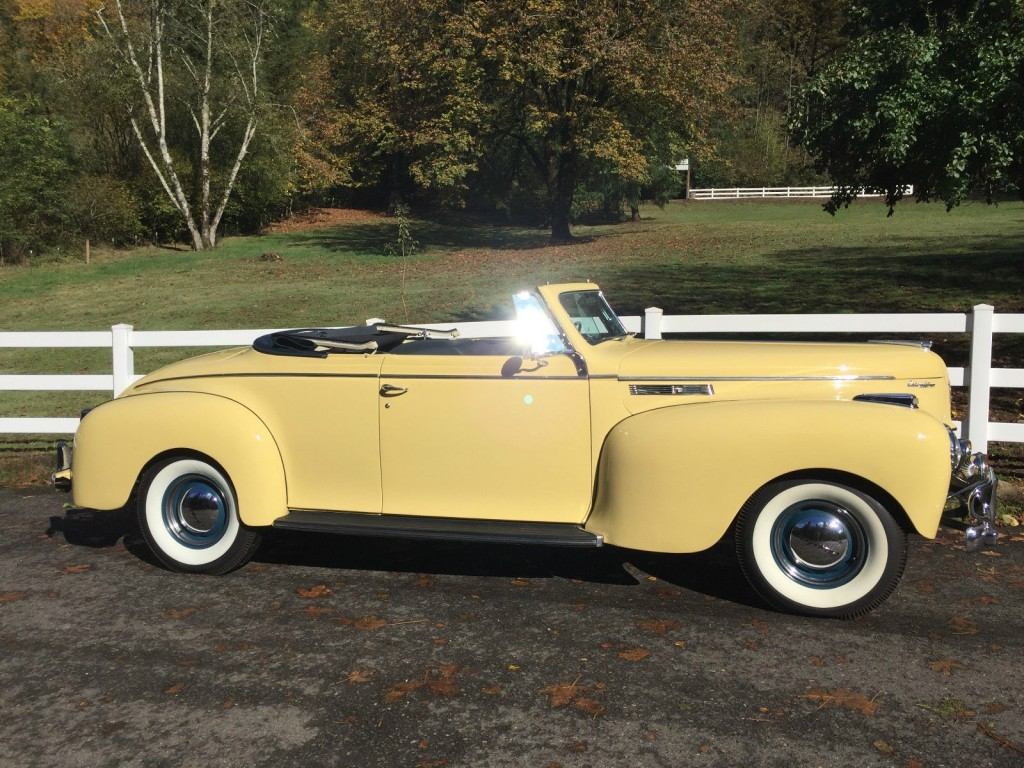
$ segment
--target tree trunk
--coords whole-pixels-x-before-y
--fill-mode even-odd
[[[90,239],[86,237],[85,242],[85,264],[89,266],[91,259],[91,248]]]
[[[573,159],[563,155],[552,163],[553,171],[549,180],[551,227],[550,241],[555,244],[573,242],[574,238],[571,231],[570,221],[571,211],[575,188],[575,171]]]
[[[640,219],[640,214],[639,207],[631,202],[630,205],[630,222],[638,222]]]

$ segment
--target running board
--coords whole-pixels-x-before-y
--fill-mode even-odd
[[[514,544],[583,547],[598,547],[603,545],[603,538],[572,524],[482,520],[299,510],[291,512],[273,523],[274,528],[352,535]]]

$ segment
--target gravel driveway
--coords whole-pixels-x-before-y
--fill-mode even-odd
[[[803,619],[770,612],[748,591],[725,544],[709,553],[684,557],[655,556],[613,548],[589,551],[276,534],[268,538],[253,564],[227,577],[182,576],[156,568],[126,514],[65,510],[66,497],[44,488],[0,492],[0,766],[343,766],[474,767],[689,766],[1024,766],[1024,609],[1024,536],[1006,536],[996,550],[968,556],[951,530],[934,542],[915,539],[902,588],[875,614],[850,622]]]

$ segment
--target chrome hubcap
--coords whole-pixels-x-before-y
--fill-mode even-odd
[[[187,475],[177,479],[169,485],[164,494],[162,506],[165,528],[180,543],[191,548],[200,549],[208,547],[219,541],[227,528],[228,519],[227,508],[223,491],[209,479],[198,475]]]
[[[808,500],[789,506],[775,521],[772,531],[772,552],[777,564],[796,582],[816,588],[834,588],[850,581],[862,569],[867,553],[867,541],[862,526],[849,511],[835,503],[822,500]]]

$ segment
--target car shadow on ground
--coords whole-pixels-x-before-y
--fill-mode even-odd
[[[671,555],[636,551],[612,547],[577,549],[544,546],[514,545],[331,535],[318,535],[272,530],[266,532],[254,560],[261,563],[300,567],[479,577],[556,578],[599,584],[635,586],[651,577],[682,589],[749,606],[763,605],[747,584],[736,563],[731,541],[728,537],[708,551],[687,555]],[[69,508],[63,516],[50,516],[47,536],[61,536],[69,545],[93,548],[108,548],[123,542],[126,549],[141,560],[152,565],[158,564],[141,536],[133,511],[125,509],[113,512]]]
[[[124,508],[116,511],[100,511],[88,509],[67,509],[63,517],[51,515],[46,533],[48,537],[61,536],[69,545],[92,548],[107,548],[115,546],[122,541],[126,549],[141,560],[152,565],[159,564],[144,541],[133,511]]]

